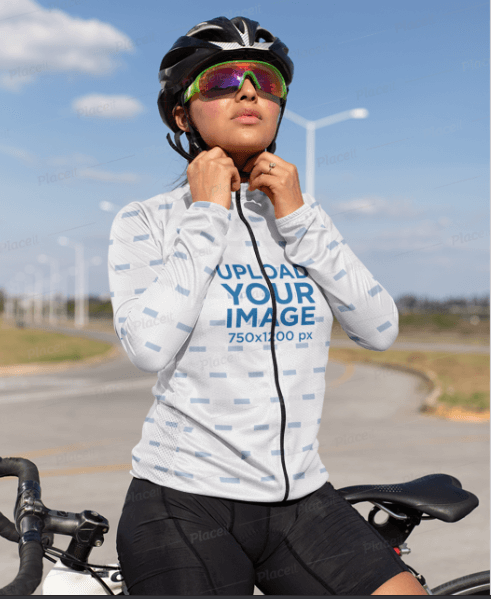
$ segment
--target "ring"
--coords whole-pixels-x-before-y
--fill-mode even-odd
[[[270,168],[269,172],[267,173],[268,175],[271,174],[271,171],[274,167],[275,169],[276,164],[273,162],[271,162],[269,166]]]

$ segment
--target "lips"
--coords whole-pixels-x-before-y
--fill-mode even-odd
[[[261,119],[261,116],[259,112],[255,110],[246,109],[238,112],[234,117],[234,118],[238,118],[244,116],[254,116],[258,118],[259,119]]]

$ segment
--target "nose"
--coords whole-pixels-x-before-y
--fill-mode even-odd
[[[254,99],[257,93],[251,78],[249,74],[245,80],[240,90],[237,91],[237,95],[240,100],[245,97],[249,99]]]

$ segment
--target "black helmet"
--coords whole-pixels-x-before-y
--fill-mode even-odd
[[[170,145],[190,162],[203,150],[207,149],[206,144],[197,131],[192,128],[190,118],[184,102],[184,92],[200,72],[215,64],[229,60],[260,60],[273,65],[280,71],[284,78],[288,94],[288,89],[293,77],[294,64],[288,56],[288,47],[257,22],[244,17],[236,17],[230,20],[222,16],[198,24],[177,40],[161,62],[159,73],[161,88],[158,97],[158,106],[160,115],[165,125],[175,132],[174,139],[178,147],[172,143],[170,134],[166,135]],[[177,125],[172,112],[177,104],[183,105],[190,131],[186,135],[189,141],[190,155],[182,149],[179,137],[183,132]],[[286,97],[281,103],[281,112],[275,136],[267,151],[274,153],[276,146],[275,141],[286,104]]]

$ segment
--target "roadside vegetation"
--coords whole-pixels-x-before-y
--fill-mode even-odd
[[[426,373],[441,390],[438,401],[448,406],[457,406],[476,411],[487,412],[490,407],[490,369],[489,354],[475,353],[458,354],[440,351],[415,350],[407,351],[389,349],[384,352],[377,352],[355,347],[349,349],[332,347],[330,351],[330,359],[342,362],[367,362],[413,369]],[[50,332],[41,329],[17,328],[14,324],[0,320],[0,367],[18,364],[75,361],[106,353],[112,348],[110,344],[86,338]],[[489,345],[489,319],[466,317],[456,314],[429,313],[425,314],[400,314],[398,341],[410,341],[423,343],[464,343],[478,346]],[[98,318],[92,318],[88,328],[114,331],[111,318],[103,318],[100,313]],[[332,339],[347,337],[336,320],[333,325]]]
[[[103,355],[112,348],[111,344],[82,337],[73,337],[59,333],[48,332],[41,329],[19,328],[5,323],[2,319],[0,333],[0,367],[18,364],[48,363],[83,360],[98,355]]]

